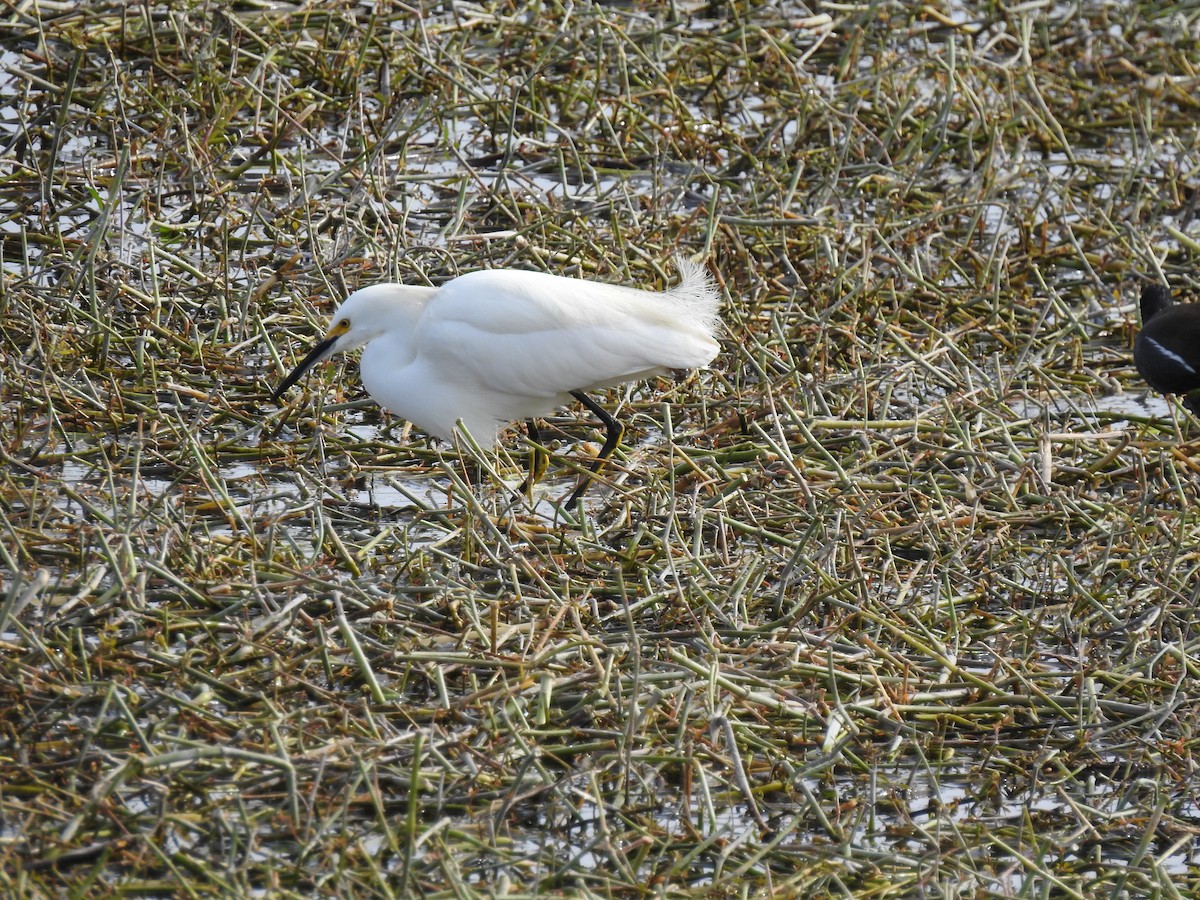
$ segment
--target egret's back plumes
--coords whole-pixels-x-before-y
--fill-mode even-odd
[[[690,321],[701,327],[710,338],[718,335],[720,324],[719,314],[720,298],[712,278],[705,267],[683,256],[677,256],[674,262],[681,276],[681,281],[661,294],[664,303],[674,308],[676,321]],[[622,288],[639,294],[646,293],[633,288]]]

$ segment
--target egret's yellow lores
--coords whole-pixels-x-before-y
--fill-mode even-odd
[[[622,434],[621,424],[583,392],[659,375],[670,369],[690,369],[706,365],[716,356],[719,296],[703,267],[680,257],[681,282],[664,293],[516,269],[483,270],[459,276],[436,288],[387,283],[356,290],[335,312],[326,335],[281,383],[273,395],[276,400],[310,368],[339,352],[364,347],[360,364],[363,386],[380,405],[432,435],[451,440],[463,424],[480,447],[493,447],[499,427],[520,419],[530,420],[530,436],[537,441],[532,419],[552,413],[575,397],[597,415],[606,426],[606,440],[593,466],[594,473],[614,449]],[[572,506],[587,484],[586,478],[567,501]]]

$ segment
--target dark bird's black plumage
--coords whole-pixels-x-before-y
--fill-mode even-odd
[[[1154,284],[1143,287],[1140,300],[1142,327],[1134,343],[1134,362],[1139,372],[1150,387],[1163,393],[1180,395],[1185,406],[1195,414],[1200,415],[1200,303],[1173,304],[1169,291],[1165,286]]]

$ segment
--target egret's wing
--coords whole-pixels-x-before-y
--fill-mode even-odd
[[[709,332],[711,324],[671,301],[671,296],[594,282],[515,270],[489,270],[464,275],[444,285],[427,307],[418,328],[417,343],[424,358],[435,356],[448,377],[482,385],[489,390],[522,396],[552,398],[574,390],[616,383],[664,368],[687,368],[708,364],[718,349]]]

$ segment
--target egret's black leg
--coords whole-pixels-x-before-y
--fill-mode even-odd
[[[534,420],[530,418],[527,422],[527,432],[529,441],[531,445],[529,467],[529,474],[518,489],[520,493],[531,494],[533,485],[540,479],[548,466],[549,456],[541,447],[542,442],[539,430]]]
[[[580,391],[570,391],[572,396],[583,404],[602,421],[606,429],[606,438],[601,450],[591,467],[592,474],[597,473],[605,461],[615,449],[623,434],[623,426],[604,408]],[[591,476],[584,478],[569,497],[567,503],[568,508],[574,506],[591,481]]]

